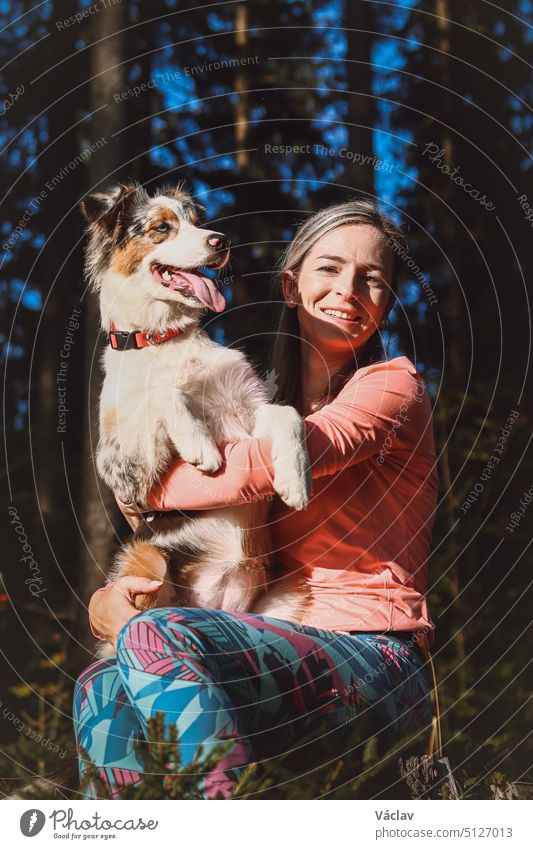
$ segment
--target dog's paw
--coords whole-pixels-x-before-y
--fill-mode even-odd
[[[137,493],[134,493],[133,490],[120,487],[114,490],[114,494],[119,498],[122,503],[128,505],[133,504],[137,502]]]
[[[201,471],[210,472],[215,472],[222,466],[222,457],[215,443],[208,440],[196,440],[190,442],[186,445],[180,447],[180,454],[183,459],[195,466]]]
[[[274,488],[286,505],[298,511],[306,508],[311,494],[312,481],[307,452],[303,450],[297,450],[292,462],[288,462],[286,456],[282,462],[274,460]]]

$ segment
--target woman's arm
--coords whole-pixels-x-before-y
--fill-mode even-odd
[[[189,463],[181,460],[176,461],[152,489],[147,499],[147,505],[153,509],[165,510],[180,509],[184,510],[211,509],[258,500],[274,494],[271,449],[271,440],[267,438],[251,438],[218,446],[223,458],[222,467],[215,473],[204,473]]]
[[[306,443],[310,459],[313,479],[336,473],[381,452],[386,456],[410,445],[413,450],[425,427],[431,428],[431,408],[423,380],[406,358],[400,358],[405,362],[401,367],[383,363],[365,369],[365,375],[355,375],[332,402],[304,419]],[[178,460],[152,489],[147,502],[152,509],[211,509],[247,501],[259,500],[274,493],[271,442],[269,438],[251,438],[219,446],[224,460],[221,469],[213,474],[201,472],[189,463]]]

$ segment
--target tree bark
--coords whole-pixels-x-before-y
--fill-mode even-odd
[[[98,407],[102,378],[99,359],[103,341],[99,338],[100,318],[98,297],[88,292],[86,310],[86,338],[85,387],[87,402],[84,420],[83,467],[83,486],[81,507],[82,545],[81,580],[80,585],[83,589],[83,602],[87,603],[92,592],[101,585],[110,565],[116,534],[113,524],[119,518],[113,495],[98,477],[95,465],[95,454],[98,437]],[[123,126],[123,111],[121,102],[115,102],[113,95],[126,87],[123,32],[126,16],[126,3],[116,3],[94,17],[90,63],[91,73],[91,109],[96,110],[91,121],[92,141],[105,137],[106,143],[90,159],[88,192],[120,180],[125,154],[121,134],[114,136]],[[81,624],[82,635],[88,638],[90,632],[86,615]]]
[[[344,172],[340,181],[356,190],[374,195],[374,169],[369,163],[373,155],[372,127],[375,123],[375,110],[371,96],[372,73],[371,56],[372,37],[366,33],[373,30],[373,21],[372,4],[363,0],[345,0],[344,17],[347,45],[346,59],[347,101],[347,121],[348,139],[347,148],[351,155],[358,155],[355,161],[350,158],[344,159]]]
[[[447,369],[446,390],[439,402],[440,411],[438,422],[441,439],[441,463],[440,470],[446,494],[445,507],[449,529],[454,525],[458,503],[452,485],[452,475],[448,451],[445,447],[449,430],[446,398],[452,398],[451,408],[456,409],[453,400],[462,384],[463,364],[466,358],[465,343],[465,332],[459,282],[449,268],[447,294]],[[460,563],[456,560],[448,573],[447,584],[450,595],[453,600],[454,619],[457,624],[453,638],[457,656],[457,673],[458,689],[462,694],[466,687],[466,649],[464,635],[461,629],[463,619],[462,612]],[[439,78],[446,87],[452,87],[451,70],[449,56],[453,49],[448,0],[435,0],[435,11],[437,18],[437,44],[439,52]],[[448,252],[452,250],[452,246],[461,244],[457,224],[454,214],[454,184],[450,181],[445,193],[449,209],[438,225]],[[442,127],[441,147],[444,152],[443,161],[452,172],[456,159],[455,143],[450,131]],[[455,269],[459,268],[459,257],[453,260]],[[451,101],[447,113],[453,114]]]
[[[249,155],[245,149],[248,143],[249,129],[249,79],[245,63],[239,65],[235,80],[235,89],[238,94],[235,109],[235,139],[237,152],[236,157],[236,162],[239,169],[245,169],[249,163]],[[249,12],[246,3],[238,3],[235,10],[235,38],[237,57],[244,60],[247,55],[248,44]]]
[[[57,381],[68,318],[77,297],[66,270],[61,271],[61,257],[65,243],[73,241],[76,228],[72,226],[72,217],[69,213],[77,187],[82,179],[75,169],[68,177],[68,191],[61,187],[45,188],[46,199],[40,212],[46,237],[46,242],[36,264],[35,276],[43,280],[43,313],[36,340],[33,361],[35,371],[31,383],[32,402],[29,410],[35,463],[35,484],[39,507],[34,516],[35,533],[39,536],[45,530],[47,540],[60,560],[68,545],[64,532],[64,509],[68,509],[65,488],[62,450],[67,439],[58,429],[58,389],[64,390],[69,401],[68,419],[65,428],[70,429],[75,415],[75,367],[70,359],[63,380]],[[37,82],[37,86],[44,86],[62,95],[59,103],[51,105],[46,112],[48,144],[40,158],[40,174],[45,176],[41,188],[58,175],[72,158],[72,134],[68,130],[76,121],[80,98],[64,90],[64,72],[61,67],[49,72],[45,79]],[[76,12],[75,0],[67,0],[59,11],[59,2],[52,3],[49,12],[52,21]],[[73,27],[65,32],[61,45],[67,55],[73,51],[76,38]],[[57,56],[57,41],[53,36],[45,46],[45,55],[52,66]]]

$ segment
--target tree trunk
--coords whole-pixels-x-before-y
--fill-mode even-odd
[[[359,191],[374,194],[374,170],[370,163],[373,156],[372,128],[375,122],[374,102],[370,96],[372,79],[371,56],[372,37],[366,33],[373,30],[373,16],[371,4],[362,0],[345,0],[344,21],[347,43],[346,61],[347,99],[348,110],[347,121],[349,158],[344,159],[344,172],[339,181]]]
[[[249,155],[246,151],[249,133],[249,82],[246,64],[242,63],[238,68],[235,80],[235,89],[238,94],[235,110],[235,139],[237,152],[236,157],[236,162],[239,169],[245,169],[249,163]],[[249,12],[246,3],[240,3],[236,5],[235,16],[235,35],[236,51],[238,59],[246,59],[248,46]]]
[[[445,505],[449,529],[454,525],[458,503],[452,487],[453,473],[450,468],[448,449],[443,449],[447,443],[449,428],[447,408],[458,409],[454,401],[463,382],[464,364],[466,358],[465,343],[466,338],[463,317],[465,310],[461,303],[459,282],[450,268],[448,272],[446,330],[448,343],[447,348],[447,364],[446,389],[439,402],[439,425],[441,440],[441,463],[440,470],[446,494]],[[457,670],[458,690],[462,693],[466,689],[465,640],[461,629],[462,617],[460,562],[456,560],[448,573],[447,586],[453,602],[454,619],[457,624],[453,638],[457,656]],[[439,78],[443,85],[451,87],[452,82],[449,56],[452,49],[448,0],[435,0],[435,9],[438,30],[437,45],[439,52]],[[446,249],[451,252],[461,241],[453,211],[456,207],[454,200],[454,184],[450,181],[445,193],[449,209],[439,222],[439,227]],[[443,161],[452,171],[455,164],[456,154],[454,140],[449,130],[443,127],[440,141],[443,152]],[[460,258],[453,259],[455,269],[460,273]],[[453,114],[452,102],[448,102],[448,114]],[[451,399],[451,404],[446,403],[446,399]],[[450,546],[450,557],[454,556]]]
[[[70,357],[63,377],[59,377],[61,356],[69,314],[76,302],[77,294],[67,271],[61,269],[62,249],[67,240],[73,241],[76,232],[70,210],[81,176],[74,170],[68,177],[68,191],[61,187],[46,189],[46,199],[40,212],[46,237],[46,242],[36,264],[35,277],[43,280],[43,315],[36,339],[34,355],[35,376],[32,380],[32,401],[30,409],[35,468],[35,483],[39,506],[34,516],[35,532],[38,537],[45,530],[48,542],[60,560],[69,543],[64,534],[64,510],[69,509],[65,491],[63,453],[67,439],[62,433],[70,430],[75,420],[75,365]],[[51,106],[46,115],[49,144],[41,156],[40,171],[50,181],[60,174],[72,156],[71,134],[66,131],[75,120],[80,98],[64,91],[64,72],[59,68],[51,70],[44,81],[38,81],[36,86],[43,86],[62,94],[60,102]],[[59,2],[51,3],[49,12],[51,20],[76,13],[75,0],[67,0],[59,11]],[[68,400],[67,424],[59,425],[58,390],[64,391]],[[67,55],[75,49],[75,27],[63,33],[62,46]],[[53,37],[46,44],[46,56],[51,65],[57,57],[57,42]]]
[[[94,590],[102,584],[110,564],[116,533],[112,523],[119,517],[113,495],[99,478],[95,466],[95,454],[98,437],[98,407],[102,376],[99,362],[102,345],[99,335],[100,319],[98,297],[88,292],[86,299],[86,340],[85,389],[87,400],[82,461],[84,470],[81,508],[83,539],[80,588],[84,591],[82,600],[85,604]],[[115,102],[114,93],[124,90],[126,83],[123,34],[126,18],[125,3],[108,6],[105,12],[94,16],[93,21],[91,56],[91,107],[93,111],[105,105],[94,114],[91,123],[92,141],[104,137],[107,141],[90,159],[88,192],[120,180],[125,154],[121,134],[114,136],[123,126],[123,111],[121,102]],[[83,636],[90,634],[86,615],[80,625]]]

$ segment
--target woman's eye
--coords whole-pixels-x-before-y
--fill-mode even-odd
[[[163,233],[167,232],[171,229],[169,224],[167,222],[163,222],[159,224],[154,228],[156,232]]]
[[[318,269],[318,270],[326,272],[337,272],[337,268],[336,267],[328,266],[323,266]]]

